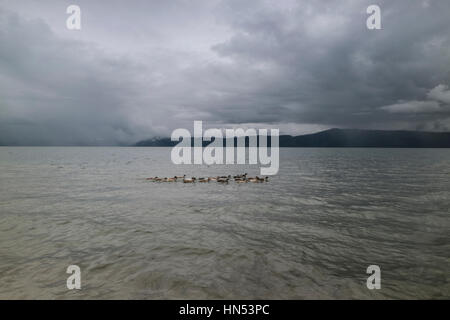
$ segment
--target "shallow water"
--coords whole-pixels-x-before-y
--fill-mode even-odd
[[[259,173],[258,166],[174,166],[170,160],[170,148],[60,147],[0,147],[0,299],[71,299],[86,298],[103,299],[212,298],[216,299],[393,298],[450,298],[450,149],[280,149],[280,172],[267,183],[222,185],[212,182],[204,184],[156,183],[145,181],[144,177],[181,175],[196,176],[212,176],[245,172],[254,175]],[[82,289],[69,291],[66,287],[66,267],[73,264],[80,266],[82,275]],[[368,290],[366,268],[373,263],[381,267],[381,290]]]

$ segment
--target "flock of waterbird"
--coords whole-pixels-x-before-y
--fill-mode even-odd
[[[264,177],[266,178],[256,176],[254,177],[247,177],[247,173],[242,174],[234,176],[228,175],[229,176],[206,177],[201,177],[197,179],[196,177],[186,178],[186,175],[180,176],[176,176],[167,178],[167,177],[162,178],[158,177],[152,177],[146,178],[146,180],[156,182],[176,182],[180,181],[184,183],[197,183],[195,182],[203,183],[207,183],[213,181],[220,183],[229,183],[229,181],[233,179],[237,183],[246,183],[250,182],[257,183],[268,182],[268,177]]]

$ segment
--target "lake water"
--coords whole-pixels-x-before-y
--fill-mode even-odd
[[[228,184],[224,185],[213,182],[203,184],[159,183],[144,181],[147,176],[215,176],[247,172],[253,176],[259,173],[258,166],[174,166],[170,160],[170,148],[68,147],[0,147],[0,299],[118,299],[214,299],[407,298],[450,298],[450,149],[280,149],[280,172],[267,183]],[[81,268],[81,290],[66,289],[67,267],[73,263]],[[369,290],[366,286],[368,265],[378,265],[381,269],[381,290]]]

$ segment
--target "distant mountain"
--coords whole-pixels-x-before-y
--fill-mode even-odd
[[[392,148],[450,148],[450,132],[436,132],[404,131],[373,130],[351,129],[337,129],[335,128],[312,134],[302,135],[298,136],[280,135],[279,140],[280,147],[369,147]],[[134,146],[161,146],[170,147],[179,143],[171,141],[170,138],[152,138],[154,139],[144,140],[137,143]],[[204,146],[211,142],[203,142]]]
[[[173,146],[177,144],[178,144],[178,142],[174,142],[169,138],[162,138],[156,137],[158,138],[154,138],[140,141],[135,144],[135,146],[142,147],[162,147]]]
[[[446,148],[450,147],[450,132],[431,132],[409,131],[364,130],[356,129],[330,129],[319,133],[297,136],[286,136],[280,137],[280,146],[289,147],[394,147],[427,148]]]

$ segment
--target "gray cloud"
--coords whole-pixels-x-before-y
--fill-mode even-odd
[[[448,86],[444,85],[441,84],[432,89],[428,94],[428,98],[445,103],[446,104],[450,105],[450,91]]]
[[[385,110],[392,113],[430,113],[441,112],[445,110],[440,106],[438,102],[434,101],[409,101],[406,102],[394,104],[387,106],[381,107],[381,109]]]
[[[126,119],[126,109],[127,101],[136,94],[130,81],[121,81],[129,78],[131,73],[138,71],[129,61],[110,60],[95,48],[76,41],[69,41],[56,37],[45,23],[39,20],[33,21],[25,21],[15,14],[6,14],[2,13],[0,17],[0,41],[2,45],[0,50],[1,116],[0,137],[3,142],[17,144],[114,144],[128,139],[134,129]]]
[[[65,9],[71,2],[62,0],[41,2],[0,0],[0,143],[31,144],[105,144],[128,143],[155,135],[169,135],[172,130],[179,127],[192,128],[192,120],[204,120],[210,126],[250,125],[279,127],[282,132],[297,134],[332,127],[357,127],[364,128],[450,130],[449,96],[450,72],[450,4],[447,0],[427,1],[377,1],[382,11],[382,30],[366,30],[366,10],[371,1],[218,1],[111,1],[107,2],[79,0],[83,18],[81,31],[68,31],[65,27]]]
[[[450,91],[446,85],[439,85],[428,92],[427,96],[428,100],[422,101],[411,101],[401,102],[394,104],[386,106],[380,108],[391,113],[407,113],[422,114],[445,113],[450,114]]]

